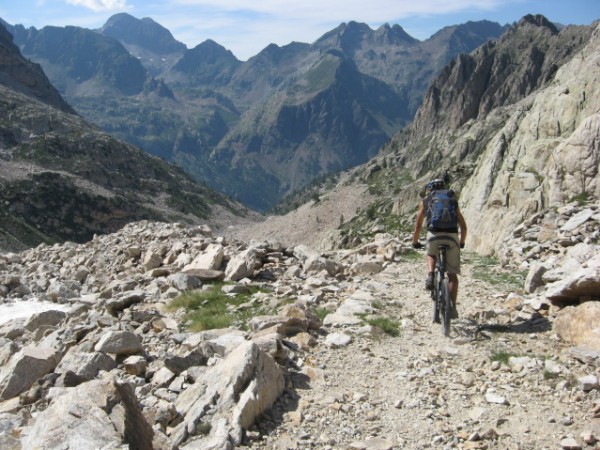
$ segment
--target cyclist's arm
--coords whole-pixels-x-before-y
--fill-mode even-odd
[[[459,223],[460,231],[460,243],[463,244],[465,243],[467,235],[467,227],[466,222],[460,210],[457,210],[457,215]]]
[[[415,227],[413,235],[412,243],[415,244],[419,242],[419,239],[425,215],[423,202],[421,201],[419,205],[419,208],[417,214]]]

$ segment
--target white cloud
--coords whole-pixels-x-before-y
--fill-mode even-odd
[[[67,3],[76,6],[83,6],[96,12],[113,11],[128,9],[127,0],[66,0]]]

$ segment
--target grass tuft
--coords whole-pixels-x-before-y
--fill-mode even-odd
[[[227,294],[221,290],[223,283],[216,283],[208,290],[198,290],[185,292],[174,299],[167,305],[167,310],[172,311],[183,308],[185,312],[184,319],[190,331],[203,331],[213,329],[227,328],[235,325],[243,329],[247,327],[247,323],[253,316],[273,312],[259,305],[251,305],[246,308],[237,308],[241,305],[248,303],[256,292],[262,292],[259,288],[251,287],[249,293],[233,295]]]

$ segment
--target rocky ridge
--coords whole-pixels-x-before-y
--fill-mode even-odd
[[[113,448],[330,448],[374,449],[383,448],[593,448],[600,433],[600,343],[597,339],[598,297],[572,287],[580,285],[599,293],[600,265],[597,256],[598,205],[570,206],[560,211],[560,217],[541,216],[516,229],[505,254],[517,263],[535,244],[541,247],[534,257],[552,267],[541,275],[532,266],[524,289],[514,284],[490,284],[517,271],[494,266],[487,278],[475,275],[484,265],[480,256],[466,254],[460,299],[460,319],[454,322],[451,339],[444,338],[439,327],[430,323],[430,302],[423,288],[422,258],[407,247],[407,240],[380,233],[373,241],[350,250],[320,253],[301,243],[292,247],[262,240],[247,243],[213,235],[209,227],[140,222],[83,244],[67,243],[0,255],[0,295],[4,304],[50,300],[57,309],[3,324],[0,330],[3,346],[0,379],[0,436],[3,448],[56,448],[61,445]],[[238,309],[258,307],[246,330],[233,328],[195,332],[186,331],[182,311],[167,312],[165,305],[180,293],[201,288],[223,278],[230,296],[254,285],[263,289]],[[385,327],[385,318],[396,326]]]

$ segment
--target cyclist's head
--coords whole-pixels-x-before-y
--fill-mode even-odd
[[[445,183],[443,180],[439,179],[434,179],[427,184],[426,188],[428,191],[443,190],[445,187]]]

